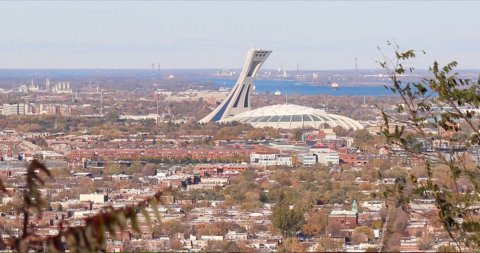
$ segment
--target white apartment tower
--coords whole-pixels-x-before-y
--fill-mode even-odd
[[[247,54],[246,62],[235,85],[226,98],[218,107],[200,121],[200,123],[206,123],[212,121],[216,122],[228,117],[250,110],[250,93],[253,88],[253,82],[260,68],[272,51],[256,49],[250,49]]]

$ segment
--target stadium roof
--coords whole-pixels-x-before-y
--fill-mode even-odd
[[[256,128],[269,127],[283,129],[306,128],[312,127],[313,128],[334,127],[339,126],[345,129],[349,129],[356,130],[365,128],[359,122],[347,117],[328,113],[323,110],[291,104],[281,104],[277,105],[267,106],[244,112],[227,118],[220,121],[221,122],[231,122],[236,121],[249,124]]]

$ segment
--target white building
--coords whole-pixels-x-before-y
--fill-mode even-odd
[[[145,115],[120,115],[119,118],[121,120],[153,120],[158,121],[159,115],[157,114],[149,114]]]
[[[300,163],[301,161],[302,166],[309,167],[315,165],[317,162],[317,157],[314,155],[305,154],[300,154],[298,157]]]
[[[72,94],[73,92],[71,88],[70,87],[70,83],[68,82],[59,82],[53,87],[52,88],[52,92],[59,94]]]
[[[201,235],[201,240],[210,241],[223,241],[224,237],[223,236],[209,235],[203,235],[202,237]]]
[[[222,187],[228,184],[229,184],[230,179],[229,178],[217,177],[202,177],[201,180],[201,184],[211,184],[215,185],[222,186]]]
[[[36,153],[44,160],[62,160],[64,159],[64,155],[61,154],[53,151],[43,150],[39,152]]]
[[[252,165],[265,166],[291,166],[293,165],[291,156],[289,156],[278,154],[261,154],[253,153],[251,154],[250,155],[250,161]]]
[[[90,201],[96,204],[102,204],[108,201],[108,196],[105,194],[80,194],[80,201]]]
[[[369,210],[370,211],[380,211],[384,206],[385,208],[385,203],[386,202],[377,200],[373,200],[371,201],[366,201],[361,203],[361,206],[365,209]]]
[[[313,148],[309,150],[316,156],[317,156],[318,162],[319,163],[325,165],[331,164],[335,165],[339,164],[340,159],[339,154],[339,153],[330,149],[326,148]]]
[[[12,115],[24,115],[26,112],[26,107],[27,105],[23,103],[13,103],[11,104],[3,104],[2,115],[7,115],[5,116]]]
[[[247,233],[241,233],[234,231],[227,231],[229,232],[225,234],[225,239],[228,240],[247,240],[248,236]]]

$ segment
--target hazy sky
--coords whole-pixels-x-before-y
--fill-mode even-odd
[[[247,49],[253,47],[274,50],[264,67],[295,69],[298,62],[301,69],[351,69],[354,65],[354,57],[358,57],[359,68],[377,67],[376,62],[381,56],[376,46],[385,45],[385,40],[395,40],[402,48],[425,49],[429,54],[416,60],[417,65],[426,67],[434,58],[444,63],[449,60],[458,60],[461,68],[480,68],[480,2],[410,1],[355,1],[333,2],[265,1],[261,2],[237,1],[222,2],[218,1],[102,2],[95,1],[81,2],[41,2],[0,2],[0,68],[149,68],[152,63],[161,63],[162,68],[241,68]]]

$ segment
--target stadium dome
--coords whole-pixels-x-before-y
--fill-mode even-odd
[[[309,107],[290,104],[281,104],[277,105],[267,106],[248,111],[223,119],[219,122],[231,122],[236,121],[249,124],[256,128],[269,127],[283,129],[306,128],[310,127],[315,128],[322,128],[326,125],[333,128],[334,127],[339,126],[345,129],[357,130],[365,128],[360,123],[348,117],[327,113],[323,110],[313,108]]]

